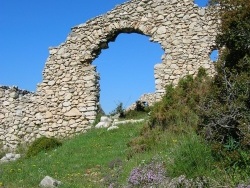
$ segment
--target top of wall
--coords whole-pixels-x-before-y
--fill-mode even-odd
[[[1,86],[0,84],[0,92],[9,93],[15,93],[15,96],[17,96],[13,98],[17,98],[19,96],[24,96],[30,94],[34,94],[34,93],[27,90],[24,90],[20,89],[16,86]]]

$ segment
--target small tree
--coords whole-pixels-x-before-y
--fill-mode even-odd
[[[125,118],[125,112],[123,111],[125,111],[123,107],[123,103],[121,102],[120,102],[115,109],[116,110],[113,110],[110,114],[110,115],[114,115],[119,114],[119,118]]]

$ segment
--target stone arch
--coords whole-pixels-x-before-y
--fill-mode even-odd
[[[100,75],[100,102],[101,106],[106,113],[111,112],[121,101],[125,108],[130,108],[130,105],[133,106],[135,101],[139,100],[141,96],[147,93],[148,96],[155,93],[154,65],[161,62],[161,57],[164,53],[162,46],[158,43],[150,41],[148,36],[145,35],[140,32],[133,32],[133,29],[125,32],[120,31],[114,38],[112,38],[108,44],[109,49],[101,52],[100,57],[96,58],[93,62],[97,67],[97,70]],[[144,96],[143,101],[147,101],[151,105],[151,98],[147,97],[147,100]],[[110,85],[116,85],[114,89],[109,88]],[[119,53],[119,57],[114,54]]]
[[[125,33],[130,33],[128,34],[134,33],[143,35],[148,36],[150,36],[151,35],[145,32],[147,31],[144,31],[139,28],[127,27],[123,27],[125,28],[115,28],[111,31],[105,35],[104,33],[105,38],[101,38],[100,41],[101,42],[97,45],[98,47],[97,49],[93,49],[92,53],[95,55],[93,55],[94,59],[98,57],[98,56],[101,52],[102,49],[107,49],[108,47],[109,42],[114,42],[118,36],[119,35]],[[143,26],[140,28],[144,28]]]
[[[91,124],[95,118],[99,97],[99,87],[98,82],[99,76],[96,72],[96,67],[91,64],[93,60],[97,57],[103,48],[107,48],[108,41],[114,40],[117,35],[122,32],[134,32],[149,36],[152,42],[158,42],[164,51],[162,62],[154,66],[156,91],[154,99],[159,100],[165,91],[165,85],[171,83],[176,84],[180,78],[187,74],[191,74],[195,75],[199,67],[202,66],[208,70],[209,74],[214,75],[213,65],[209,58],[210,49],[215,45],[215,39],[217,31],[217,20],[214,16],[214,10],[209,8],[200,8],[194,5],[193,0],[185,0],[181,1],[173,0],[132,0],[116,7],[112,10],[103,15],[94,18],[83,24],[73,27],[65,42],[58,46],[49,49],[49,56],[46,62],[43,74],[43,81],[38,85],[36,93],[23,96],[19,95],[19,91],[11,91],[0,88],[0,124],[5,128],[0,128],[0,141],[3,141],[6,147],[11,147],[17,145],[17,143],[30,141],[42,135],[49,136],[63,137],[85,131],[91,127]],[[21,130],[10,126],[18,123],[24,126]],[[6,93],[12,93],[8,97],[15,96],[15,99],[7,100]],[[12,102],[4,102],[6,100]]]

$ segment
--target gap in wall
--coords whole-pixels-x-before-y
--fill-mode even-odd
[[[194,3],[198,5],[200,7],[204,7],[208,6],[208,1],[210,0],[194,0]]]
[[[214,62],[216,62],[218,60],[219,56],[219,51],[216,49],[215,49],[211,51],[210,56],[210,60]]]
[[[117,107],[118,103],[123,103],[123,107],[126,108],[136,101],[142,95],[146,93],[155,93],[154,65],[160,63],[161,63],[161,57],[164,53],[160,45],[161,44],[150,42],[149,37],[135,33],[129,34],[122,33],[118,35],[115,41],[108,44],[109,48],[102,51],[98,58],[93,61],[93,65],[97,65],[97,71],[100,75],[100,105],[107,115],[108,114]]]

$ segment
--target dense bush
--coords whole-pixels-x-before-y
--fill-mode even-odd
[[[196,77],[194,78],[189,75],[181,79],[176,87],[170,85],[166,87],[166,93],[162,100],[154,105],[151,110],[150,115],[148,123],[143,128],[139,136],[131,140],[128,144],[130,148],[128,155],[128,160],[136,154],[151,150],[153,148],[160,142],[163,135],[165,130],[166,131],[178,134],[181,133],[188,133],[192,132],[197,129],[198,122],[199,118],[197,112],[199,109],[198,105],[200,102],[204,94],[208,93],[211,80],[207,75],[204,69],[200,68]]]
[[[57,147],[61,146],[62,144],[61,142],[54,138],[41,137],[41,138],[36,139],[28,148],[26,155],[26,157],[31,157],[36,155],[42,151],[48,151]]]
[[[146,103],[141,101],[136,101],[135,110],[138,111],[145,111],[146,105]]]
[[[250,120],[250,45],[250,0],[214,0],[211,2],[220,4],[221,10],[219,13],[222,23],[220,29],[220,33],[217,38],[217,44],[221,49],[221,55],[216,67],[217,73],[211,86],[211,91],[206,97],[205,95],[203,103],[201,106],[201,112],[199,115],[201,119],[200,123],[200,127],[203,131],[204,136],[209,140],[217,142],[224,145],[229,143],[232,138],[241,149],[250,149],[250,134],[249,130]]]
[[[198,109],[198,105],[200,102],[203,95],[209,91],[209,84],[211,79],[207,76],[205,70],[202,68],[200,68],[198,74],[195,78],[189,75],[181,79],[176,87],[172,85],[168,85],[166,88],[166,93],[162,100],[155,104],[151,112],[151,116],[150,120],[149,125],[152,128],[159,126],[163,129],[166,129],[174,131],[185,131],[189,128],[196,128],[198,121],[198,117],[196,112]]]

